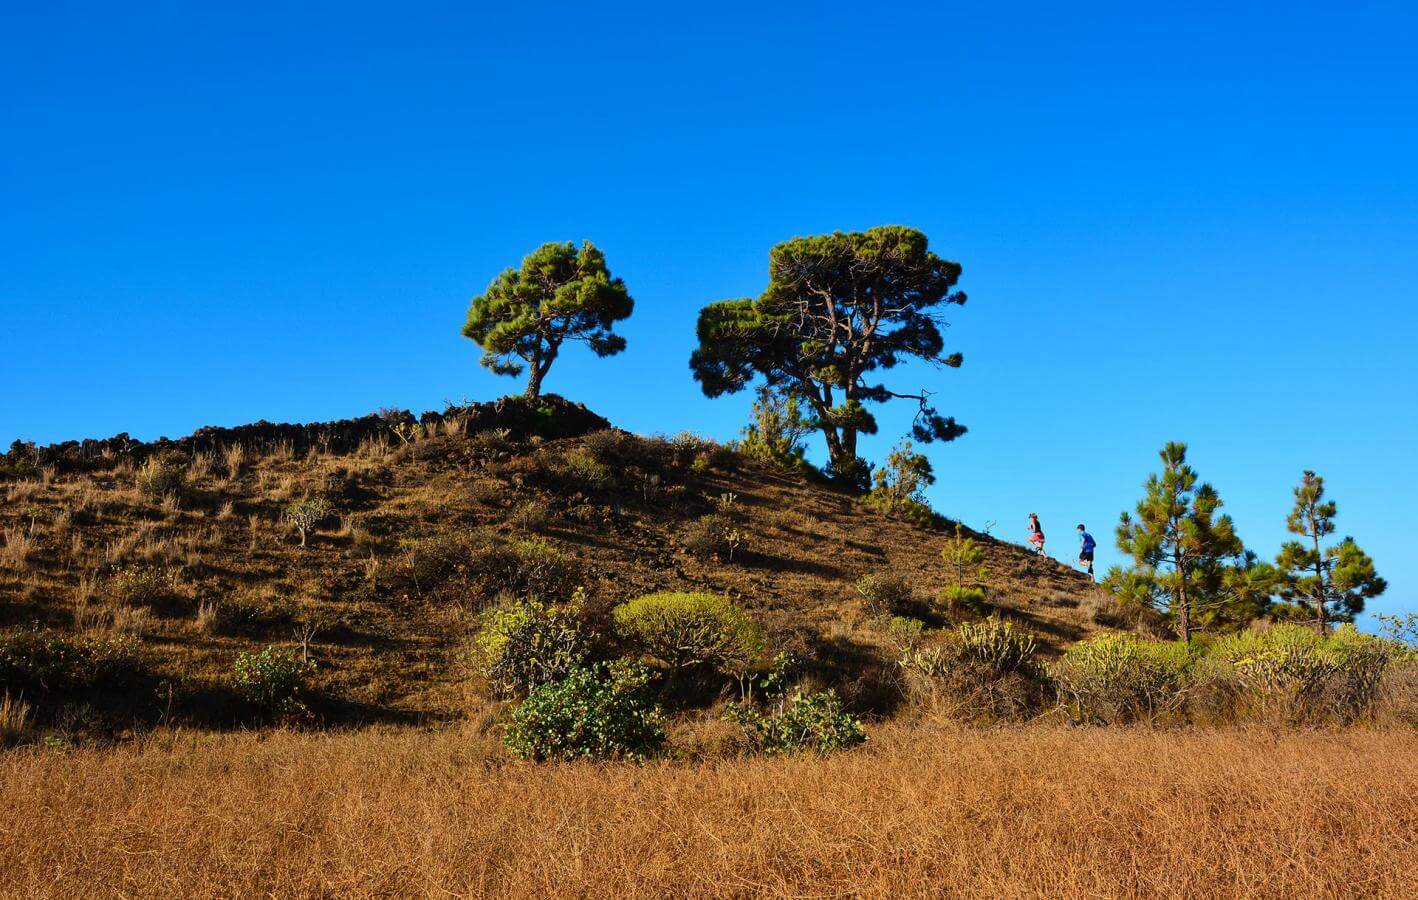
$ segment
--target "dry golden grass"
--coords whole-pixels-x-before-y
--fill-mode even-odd
[[[739,759],[684,763],[537,766],[507,762],[488,735],[470,731],[369,731],[333,734],[164,735],[112,750],[15,751],[0,761],[0,892],[20,896],[487,896],[748,897],[924,896],[1271,897],[1414,896],[1418,887],[1418,736],[1411,732],[1129,731],[1043,728],[977,731],[899,726],[878,733],[868,749],[827,758]]]

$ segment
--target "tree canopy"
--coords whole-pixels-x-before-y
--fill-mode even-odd
[[[516,376],[529,369],[526,397],[538,398],[543,380],[566,341],[583,341],[597,356],[606,357],[623,351],[626,339],[613,331],[615,323],[630,316],[634,303],[621,279],[611,277],[603,253],[587,240],[578,249],[572,242],[544,244],[523,259],[520,269],[509,268],[496,277],[483,294],[473,298],[462,333],[483,348],[482,364],[497,374]]]
[[[865,485],[866,467],[857,457],[857,435],[876,432],[876,420],[863,404],[910,398],[919,404],[912,435],[921,442],[955,439],[966,429],[933,409],[927,391],[896,392],[876,375],[911,359],[957,368],[963,359],[959,353],[945,354],[940,309],[948,304],[964,305],[967,295],[955,289],[962,267],[931,252],[923,232],[903,226],[886,226],[863,231],[797,238],[779,244],[770,251],[769,285],[759,297],[717,301],[702,308],[697,325],[698,346],[689,363],[705,394],[711,398],[742,390],[761,375],[770,386],[786,388],[806,403],[827,445],[830,469],[835,476]]]

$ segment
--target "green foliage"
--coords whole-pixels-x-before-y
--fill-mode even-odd
[[[1327,631],[1331,622],[1350,622],[1363,610],[1365,601],[1386,591],[1386,581],[1377,575],[1373,561],[1350,536],[1333,545],[1322,547],[1321,540],[1335,531],[1336,503],[1324,500],[1324,479],[1311,471],[1304,471],[1300,485],[1295,488],[1295,505],[1287,519],[1287,530],[1305,539],[1286,542],[1276,558],[1281,573],[1280,594],[1289,604],[1275,609],[1276,616],[1313,622],[1320,632]]]
[[[616,628],[623,637],[634,641],[650,655],[665,664],[672,673],[696,666],[709,666],[726,674],[742,675],[762,658],[767,646],[766,632],[741,608],[723,596],[701,593],[664,592],[644,596],[617,606],[613,612]]]
[[[1147,598],[1159,603],[1174,623],[1178,636],[1187,642],[1196,626],[1246,620],[1245,608],[1253,603],[1248,580],[1243,579],[1247,594],[1238,597],[1236,576],[1227,574],[1243,556],[1243,547],[1229,516],[1217,514],[1223,502],[1211,484],[1199,483],[1196,471],[1186,464],[1186,444],[1171,442],[1162,449],[1163,472],[1148,476],[1145,496],[1136,506],[1136,519],[1124,511],[1116,532],[1118,548],[1134,560],[1128,587],[1133,591],[1129,599]],[[1106,579],[1104,583],[1119,584],[1122,577]]]
[[[265,712],[276,715],[288,715],[304,711],[302,696],[306,690],[308,678],[315,666],[294,651],[268,646],[258,652],[240,652],[233,665],[233,682],[238,694]]]
[[[872,476],[873,486],[866,498],[867,502],[889,512],[900,514],[922,525],[929,524],[934,515],[924,497],[924,489],[935,482],[931,464],[925,455],[913,451],[910,440],[904,440],[888,454],[885,464],[875,470]]]
[[[482,364],[497,374],[516,376],[530,367],[526,397],[538,398],[543,379],[566,341],[582,341],[599,357],[620,353],[626,346],[625,338],[614,333],[614,325],[630,316],[634,304],[621,279],[611,277],[603,253],[588,241],[578,248],[570,242],[544,244],[523,259],[520,269],[509,268],[497,277],[482,295],[473,298],[462,333],[483,348]]]
[[[752,405],[752,421],[743,429],[740,450],[746,455],[793,468],[806,468],[804,437],[815,429],[816,425],[804,411],[800,398],[790,390],[762,384],[758,389],[756,402]]]
[[[93,637],[68,635],[36,628],[10,632],[0,636],[0,691],[22,696],[81,692],[106,683],[117,683],[137,669],[139,664],[138,645],[131,637]]]
[[[542,685],[566,678],[586,662],[587,648],[575,618],[569,612],[536,602],[522,601],[491,609],[484,614],[481,626],[473,641],[473,659],[480,672],[487,680],[494,694],[504,698],[521,696]]]
[[[484,545],[476,549],[468,560],[472,588],[477,595],[488,598],[504,593],[520,598],[535,598],[547,600],[571,597],[584,580],[584,570],[580,563],[544,540],[533,538]]]
[[[1184,698],[1184,690],[1198,654],[1185,644],[1142,640],[1132,636],[1109,633],[1072,645],[1053,668],[1052,673],[1064,709],[1077,721],[1099,724],[1115,724],[1151,720],[1178,707]]]
[[[167,495],[180,495],[185,488],[188,465],[188,457],[180,451],[168,450],[151,455],[140,467],[137,477],[137,485],[141,494],[152,500],[160,500]]]
[[[646,694],[647,674],[642,667],[608,667],[597,665],[572,670],[566,678],[536,687],[513,712],[504,732],[504,745],[517,758],[541,761],[622,758],[642,760],[656,751],[665,740],[661,713]]]
[[[334,512],[334,506],[324,497],[308,497],[289,504],[284,513],[286,521],[299,532],[301,547],[306,546],[308,533],[330,518]]]
[[[743,550],[747,543],[747,536],[730,517],[722,514],[711,514],[699,518],[685,528],[681,538],[686,551],[701,558],[715,557],[731,562],[735,554]]]
[[[862,485],[864,472],[857,456],[857,435],[875,433],[877,424],[864,405],[908,396],[920,405],[912,433],[918,441],[952,440],[966,429],[930,408],[926,391],[903,395],[874,380],[877,372],[914,358],[953,367],[961,365],[960,354],[945,354],[937,310],[944,305],[965,303],[965,294],[954,290],[962,268],[928,251],[926,235],[909,227],[889,226],[864,231],[794,239],[776,245],[770,253],[769,286],[760,297],[718,301],[701,309],[697,326],[698,345],[689,364],[707,397],[740,391],[761,375],[770,388],[785,388],[807,405],[812,420],[827,442],[830,472],[840,480]]]
[[[940,602],[951,615],[984,615],[989,609],[983,589],[953,584],[942,589],[939,596]]]
[[[810,750],[823,755],[855,746],[868,740],[861,722],[845,710],[835,692],[828,690],[806,694],[798,694],[780,704],[768,714],[749,704],[730,704],[725,717],[742,726],[752,745],[758,750],[769,755],[784,755]]]
[[[1382,623],[1381,634],[1385,639],[1411,653],[1418,653],[1418,611],[1404,614],[1394,615],[1386,615],[1380,614],[1375,617]]]
[[[940,554],[941,560],[949,572],[953,583],[959,585],[972,585],[985,577],[987,570],[983,564],[984,553],[978,542],[965,534],[964,527],[956,522],[953,536],[945,541],[945,545]]]
[[[910,583],[904,576],[892,571],[874,572],[859,577],[855,584],[856,591],[863,601],[868,611],[876,615],[889,615],[909,609],[913,600],[913,591]]]

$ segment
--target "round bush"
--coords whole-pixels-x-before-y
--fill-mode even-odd
[[[731,674],[744,673],[761,658],[767,646],[766,633],[742,608],[722,596],[704,593],[663,592],[644,596],[617,606],[612,613],[620,635],[636,642],[674,672],[703,664]]]
[[[520,602],[515,604],[492,609],[484,615],[482,625],[474,639],[474,660],[495,694],[505,698],[521,696],[542,685],[563,679],[582,666],[587,656],[586,646],[577,624],[568,613],[533,602]]]

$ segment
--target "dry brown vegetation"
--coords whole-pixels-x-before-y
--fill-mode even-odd
[[[77,718],[66,707],[83,706],[89,729],[116,735],[161,722],[228,728],[244,720],[227,687],[234,655],[270,644],[301,647],[315,658],[316,721],[333,724],[459,720],[471,712],[461,655],[474,617],[497,590],[460,562],[434,584],[419,575],[428,558],[444,552],[469,561],[480,544],[534,538],[574,563],[595,606],[602,608],[659,589],[726,593],[764,622],[778,647],[795,649],[860,712],[879,715],[889,707],[895,651],[879,617],[868,611],[852,586],[861,575],[888,571],[910,579],[922,617],[939,626],[949,618],[931,603],[946,579],[938,556],[944,531],[890,517],[839,491],[693,438],[644,439],[607,431],[563,440],[465,428],[457,417],[420,427],[409,418],[340,451],[285,440],[217,445],[190,451],[136,448],[9,482],[0,512],[0,627],[138,634],[145,668],[139,683],[101,696],[70,698],[27,695],[38,725]],[[986,588],[994,608],[1039,631],[1049,653],[1094,630],[1100,596],[1085,578],[1059,563],[1030,556],[1019,547],[986,539]],[[306,547],[290,523],[291,506],[314,496],[329,499],[332,514],[309,533]],[[726,522],[734,540],[723,547],[695,545],[695,524],[708,519]]]
[[[831,757],[739,758],[689,763],[532,765],[509,762],[489,735],[473,729],[370,729],[351,733],[163,734],[108,750],[20,750],[0,757],[0,889],[11,896],[573,896],[690,897],[976,896],[1403,897],[1418,893],[1418,737],[1413,732],[1010,728],[972,731],[918,724],[879,729],[865,748]]]

